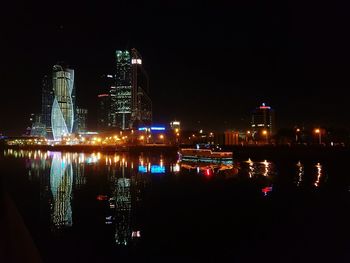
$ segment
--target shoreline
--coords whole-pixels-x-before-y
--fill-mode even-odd
[[[301,145],[265,145],[261,146],[251,145],[233,145],[231,146],[223,146],[221,151],[229,151],[233,152],[233,159],[246,159],[250,158],[259,159],[300,159],[317,158],[321,160],[323,159],[336,158],[348,158],[350,155],[350,147],[313,145],[309,146]],[[58,151],[67,152],[86,152],[90,153],[95,152],[112,153],[116,152],[121,153],[125,153],[136,154],[140,153],[161,154],[172,155],[176,154],[180,148],[189,148],[194,146],[186,145],[177,146],[173,145],[167,145],[155,144],[153,145],[128,145],[122,146],[108,145],[104,146],[92,145],[23,145],[0,145],[0,149],[31,150]]]
[[[111,153],[115,152],[126,153],[136,153],[147,152],[151,153],[172,154],[176,154],[179,147],[175,146],[163,145],[149,145],[145,146],[135,145],[121,146],[109,145],[105,146],[91,145],[53,145],[55,146],[47,145],[2,145],[0,148],[4,149],[27,150],[36,150],[51,151],[74,152],[98,152]]]

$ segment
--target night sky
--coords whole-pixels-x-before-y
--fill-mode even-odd
[[[349,84],[349,71],[350,51],[348,6],[342,1],[315,2],[306,4],[302,1],[216,1],[211,4],[204,1],[159,1],[137,1],[77,1],[22,3],[3,3],[1,22],[1,98],[0,133],[10,134],[22,134],[26,127],[30,112],[40,112],[41,94],[41,79],[57,61],[64,61],[75,69],[77,96],[78,105],[89,109],[89,126],[94,129],[97,106],[96,96],[99,91],[99,76],[104,73],[114,73],[114,50],[136,47],[143,57],[143,64],[149,75],[154,119],[156,123],[167,122],[175,118],[181,121],[186,128],[204,127],[213,129],[244,128],[249,124],[251,110],[264,101],[276,110],[277,127],[291,127],[298,125],[336,127],[349,127],[347,88]]]

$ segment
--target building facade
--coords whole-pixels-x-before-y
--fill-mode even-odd
[[[132,107],[132,95],[131,56],[129,51],[125,50],[126,51],[117,50],[116,53],[116,85],[115,92],[113,89],[111,92],[111,104],[112,114],[114,111],[114,106],[116,115],[115,121],[112,122],[112,126],[122,130],[128,129],[132,127],[131,119]]]
[[[76,127],[76,132],[80,133],[81,132],[86,132],[87,130],[87,125],[88,111],[87,109],[79,108],[77,106],[76,111],[76,119],[75,123]]]
[[[275,121],[274,110],[269,106],[268,106],[264,103],[262,103],[262,105],[258,107],[252,112],[251,121],[252,136],[256,140],[269,142],[271,138],[271,137],[274,133],[275,125]]]
[[[61,140],[65,136],[70,135],[73,131],[74,124],[75,106],[75,99],[74,76],[74,70],[60,65],[55,65],[53,68],[52,77],[52,81],[53,101],[51,115],[51,124],[53,136],[54,140]]]

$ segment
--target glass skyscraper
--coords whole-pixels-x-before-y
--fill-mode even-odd
[[[63,136],[68,135],[72,133],[74,124],[75,104],[74,76],[74,70],[64,67],[60,65],[56,65],[53,67],[52,78],[53,102],[52,106],[51,117],[51,124],[53,136],[54,140],[61,140]]]
[[[124,130],[127,129],[135,128],[141,125],[149,125],[152,120],[152,103],[149,94],[149,83],[148,76],[142,65],[142,57],[136,49],[131,49],[131,52],[118,50],[116,52],[116,74],[115,78],[116,84],[115,90],[111,89],[110,97],[111,101],[111,111],[116,113],[115,120],[111,126]],[[115,110],[113,107],[115,104]]]
[[[115,110],[116,114],[115,123],[112,122],[112,127],[116,127],[123,130],[127,129],[132,127],[131,119],[132,107],[132,96],[131,63],[131,56],[129,51],[116,50],[116,85],[115,94],[111,94],[111,99],[112,111],[114,111],[113,106],[115,104]]]

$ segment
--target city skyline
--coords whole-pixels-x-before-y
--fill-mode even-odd
[[[46,13],[49,7],[44,4],[28,8],[8,6],[9,13],[14,12],[5,31],[7,37],[5,43],[6,51],[1,68],[4,88],[1,103],[1,112],[12,112],[1,116],[0,132],[6,134],[22,134],[30,113],[40,111],[42,77],[59,61],[64,61],[74,69],[78,104],[89,110],[90,124],[97,119],[96,101],[100,76],[113,71],[115,50],[135,47],[142,55],[150,80],[154,122],[166,123],[176,118],[190,128],[195,125],[220,129],[249,127],[250,111],[264,102],[276,109],[276,122],[279,127],[291,127],[295,125],[342,127],[349,128],[346,113],[346,96],[342,96],[348,81],[346,77],[347,66],[344,62],[349,55],[344,41],[329,28],[324,28],[325,23],[319,15],[315,14],[315,22],[309,21],[307,11],[312,9],[311,5],[306,5],[304,10],[298,10],[298,4],[294,4],[288,12],[284,5],[272,6],[254,2],[250,6],[226,3],[215,8],[205,4],[181,3],[173,4],[154,4],[135,6],[121,4],[119,9],[134,10],[133,20],[127,19],[131,13],[118,13],[118,23],[114,22],[112,8],[98,4],[85,5],[73,4],[71,10],[58,19],[59,12]],[[343,14],[339,7],[328,11],[333,18]],[[337,19],[330,22],[330,28],[337,27],[337,32],[343,28]],[[321,3],[319,7],[323,12],[328,10]],[[11,103],[11,98],[15,98],[18,103]],[[79,16],[75,16],[75,11],[80,11]]]

